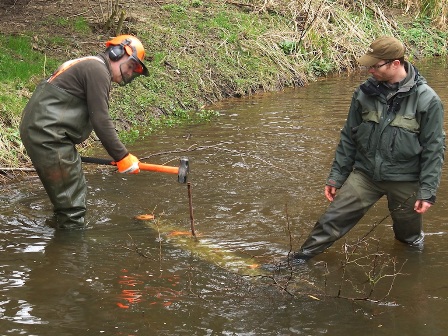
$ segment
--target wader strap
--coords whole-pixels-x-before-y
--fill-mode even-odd
[[[95,56],[88,56],[84,57],[68,61],[64,63],[51,75],[47,81],[49,83],[55,79],[55,78],[68,69],[72,66],[82,61],[90,59],[94,59],[104,64],[106,63],[100,58]]]

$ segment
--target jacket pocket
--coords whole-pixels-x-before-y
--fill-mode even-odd
[[[382,151],[386,158],[391,162],[401,162],[413,160],[417,159],[420,154],[422,150],[418,137],[418,133],[412,132],[406,129],[398,127],[390,127],[387,133],[384,134],[384,143],[382,140]]]
[[[357,149],[361,152],[365,154],[369,151],[372,146],[373,137],[376,127],[377,123],[370,121],[363,121],[359,126],[352,128],[352,139],[355,144]]]

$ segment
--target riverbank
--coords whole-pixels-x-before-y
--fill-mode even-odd
[[[149,63],[150,77],[140,78],[125,88],[114,88],[111,94],[111,115],[123,141],[129,143],[161,127],[171,126],[181,122],[192,122],[214,118],[203,107],[229,97],[237,97],[264,91],[276,91],[288,86],[302,86],[320,76],[335,72],[352,71],[357,68],[356,60],[376,36],[393,35],[401,39],[407,46],[409,59],[445,56],[447,48],[446,5],[443,1],[434,1],[424,7],[417,2],[397,1],[389,7],[368,1],[307,1],[302,3],[272,0],[234,1],[146,1],[119,3],[115,9],[108,0],[94,2],[83,0],[72,2],[58,0],[49,5],[47,1],[8,1],[0,6],[0,43],[5,51],[0,56],[0,73],[2,80],[0,87],[0,167],[27,168],[30,164],[19,138],[18,127],[21,112],[38,82],[53,71],[60,63],[68,59],[91,54],[103,50],[105,41],[115,34],[121,23],[120,33],[134,33],[144,42],[147,52],[154,59]]]

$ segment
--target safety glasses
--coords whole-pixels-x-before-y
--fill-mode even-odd
[[[125,85],[131,82],[137,77],[145,74],[145,71],[140,61],[136,60],[134,56],[130,56],[127,60],[122,62],[120,65],[120,70],[122,77],[122,83],[119,85]]]
[[[369,69],[372,69],[377,70],[384,66],[385,65],[392,63],[395,60],[390,60],[384,63],[383,64],[370,66]]]

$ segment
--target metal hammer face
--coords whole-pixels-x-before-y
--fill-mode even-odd
[[[180,163],[178,173],[178,182],[181,183],[185,183],[187,182],[187,178],[189,171],[189,159],[186,157],[180,159]]]

